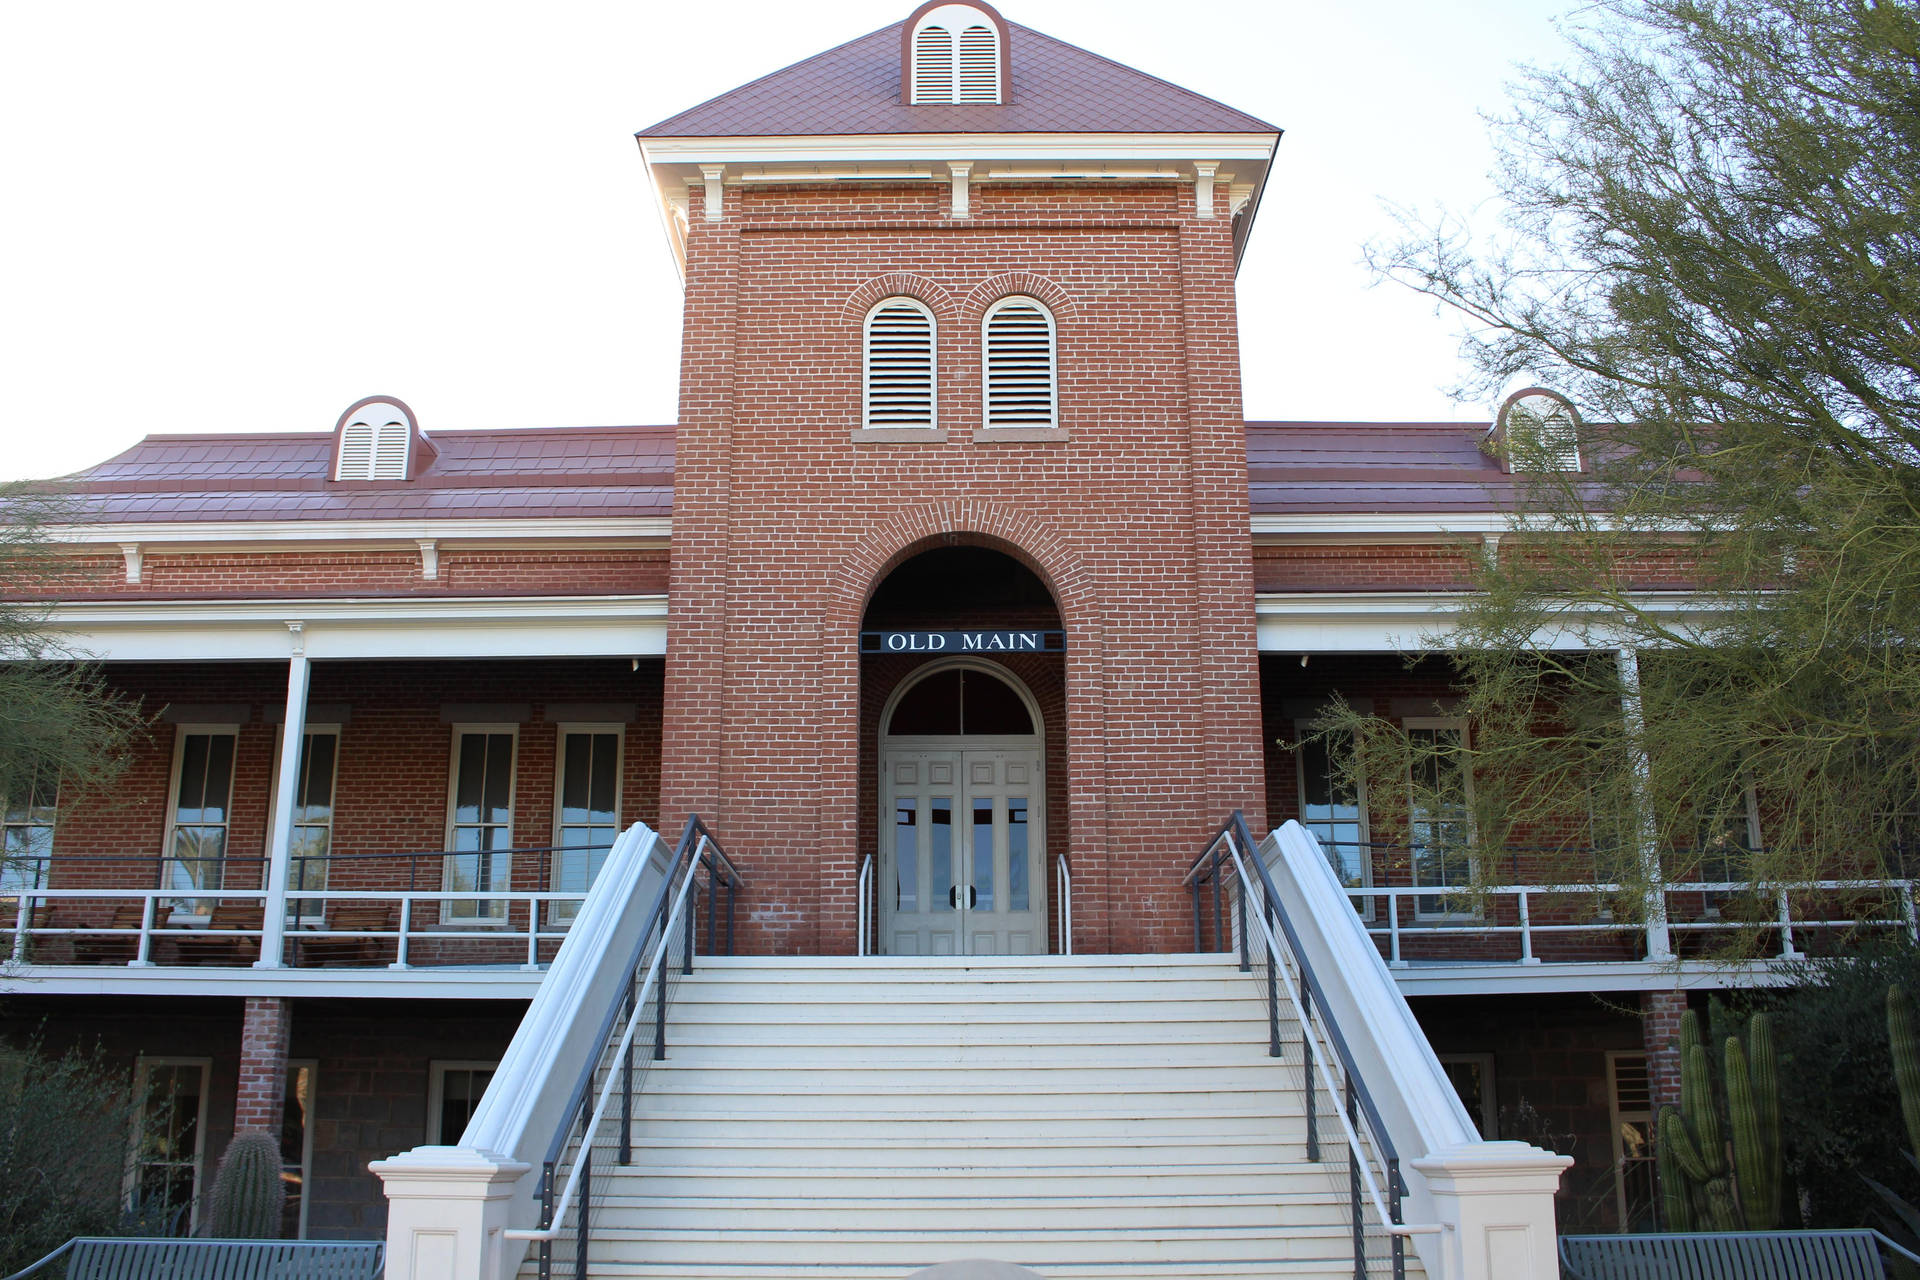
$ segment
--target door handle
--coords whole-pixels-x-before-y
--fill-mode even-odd
[[[959,909],[958,896],[960,886],[950,886],[949,893],[949,901],[950,909]],[[977,889],[969,884],[966,888],[968,895],[967,909],[974,909],[977,905]]]

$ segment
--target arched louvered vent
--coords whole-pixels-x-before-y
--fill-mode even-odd
[[[930,25],[922,28],[916,35],[914,42],[913,91],[912,96],[914,104],[950,104],[954,102],[954,73],[953,34],[944,27]]]
[[[915,299],[895,297],[879,303],[868,315],[865,328],[864,426],[868,428],[930,428],[935,426],[935,325],[930,311]]]
[[[408,480],[413,437],[412,418],[405,408],[390,401],[372,400],[350,409],[339,428],[339,441],[335,478],[339,480]]]
[[[1542,388],[1529,388],[1508,398],[1495,425],[1510,472],[1535,473],[1582,470],[1577,419],[1573,405],[1560,394]]]
[[[972,25],[960,33],[959,44],[957,101],[963,103],[996,103],[1000,102],[998,39],[992,28],[982,25]]]
[[[924,14],[911,40],[910,101],[916,105],[1000,104],[1003,100],[1001,30],[995,21],[975,6],[960,4],[941,5]]]
[[[1011,297],[998,302],[986,313],[984,337],[986,401],[985,425],[989,427],[1051,427],[1056,425],[1055,350],[1053,318],[1044,306],[1029,297]]]

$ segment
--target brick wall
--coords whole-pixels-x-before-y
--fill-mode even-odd
[[[961,543],[995,548],[1028,564],[1054,594],[1066,633],[1064,747],[1049,769],[1068,786],[1064,824],[1075,867],[1081,949],[1122,951],[1182,946],[1179,871],[1224,812],[1242,806],[1262,825],[1244,433],[1239,397],[1229,218],[1194,219],[1189,189],[983,185],[971,220],[947,220],[941,191],[928,186],[730,190],[724,222],[690,216],[663,776],[665,817],[700,810],[749,869],[756,920],[741,939],[753,951],[835,953],[853,949],[855,868],[864,837],[863,688],[854,639],[868,594],[893,566],[927,547]],[[1013,444],[974,441],[981,410],[979,323],[983,309],[1006,292],[1034,292],[1056,312],[1062,440]],[[910,291],[937,317],[942,443],[858,444],[862,316],[874,300]]]

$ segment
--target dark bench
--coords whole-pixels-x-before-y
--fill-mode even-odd
[[[388,940],[381,937],[309,937],[302,931],[293,931],[295,966],[338,967],[365,967],[380,963]],[[343,903],[331,906],[325,918],[325,930],[365,934],[393,932],[393,904],[389,902]]]
[[[1882,1247],[1910,1257],[1914,1256],[1873,1230],[1854,1230],[1648,1234],[1635,1235],[1561,1236],[1559,1246],[1562,1273],[1566,1280],[1885,1280]]]
[[[178,960],[181,964],[238,966],[251,964],[258,956],[259,932],[263,928],[264,904],[256,899],[233,902],[219,902],[213,908],[205,928],[189,935],[175,937]]]
[[[6,1280],[15,1280],[35,1274],[66,1255],[66,1280],[379,1280],[385,1263],[383,1242],[114,1238],[80,1237],[73,1240]]]

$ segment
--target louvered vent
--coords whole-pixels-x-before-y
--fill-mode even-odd
[[[911,299],[891,299],[874,308],[867,319],[864,425],[869,428],[932,428],[935,424],[934,393],[934,323],[925,307]]]
[[[1055,425],[1055,383],[1053,322],[1050,314],[1037,301],[1016,297],[997,304],[988,314],[985,327],[987,427],[1050,427]]]
[[[1646,1058],[1641,1055],[1623,1054],[1614,1057],[1614,1106],[1623,1118],[1645,1116],[1651,1113],[1651,1089]]]
[[[336,480],[408,480],[413,431],[408,412],[396,404],[382,401],[372,401],[354,408],[339,428],[340,438]]]
[[[1579,471],[1581,467],[1576,420],[1571,406],[1557,394],[1542,391],[1519,394],[1504,410],[1504,437],[1510,469],[1515,472]]]
[[[916,35],[914,42],[913,90],[912,99],[915,104],[952,104],[955,100],[953,33],[943,27],[926,25]]]
[[[337,473],[336,479],[362,479],[370,477],[372,470],[374,432],[370,423],[356,422],[345,427],[342,432]]]
[[[996,33],[988,26],[974,25],[965,29],[959,37],[958,84],[957,101],[963,103],[996,103],[1000,101],[999,84],[999,62]]]

